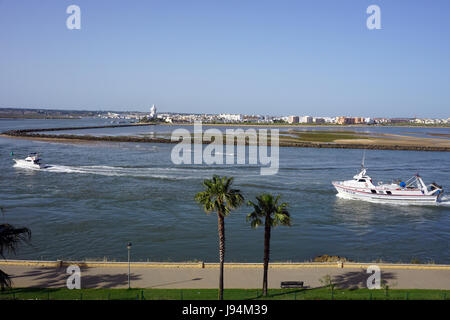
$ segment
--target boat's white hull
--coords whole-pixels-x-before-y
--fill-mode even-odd
[[[16,162],[15,166],[23,168],[36,169],[40,169],[45,168],[45,165],[41,164],[37,164],[32,162],[26,161],[22,159],[12,159]]]
[[[404,202],[425,203],[432,203],[438,201],[438,196],[434,195],[424,195],[419,192],[409,191],[391,191],[391,194],[385,193],[382,194],[378,193],[373,193],[370,189],[362,188],[358,188],[346,186],[338,182],[333,182],[333,185],[340,195],[342,195],[347,198],[362,200],[366,200],[371,201],[371,200],[380,201]]]

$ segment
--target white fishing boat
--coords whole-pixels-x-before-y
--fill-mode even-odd
[[[42,164],[41,159],[40,159],[38,154],[36,153],[31,153],[24,159],[12,159],[16,162],[15,166],[24,168],[37,169],[41,169],[46,167],[46,165]]]
[[[440,201],[444,192],[443,188],[434,182],[427,186],[418,174],[406,181],[399,181],[385,184],[382,181],[375,185],[371,177],[367,175],[367,171],[364,165],[364,158],[363,160],[360,172],[354,176],[352,180],[340,181],[333,181],[332,183],[340,196],[347,198],[372,201],[373,200],[395,202],[435,203]]]

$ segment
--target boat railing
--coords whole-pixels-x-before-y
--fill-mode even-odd
[[[412,177],[406,181],[406,188],[415,187],[419,186],[418,185],[417,176],[414,176]]]

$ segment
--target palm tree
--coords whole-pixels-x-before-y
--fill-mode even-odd
[[[222,177],[215,175],[210,179],[203,180],[204,191],[196,194],[195,201],[202,205],[204,211],[208,214],[214,211],[217,213],[218,221],[219,247],[220,268],[219,283],[219,300],[223,300],[223,275],[225,251],[225,231],[224,218],[229,214],[232,209],[236,209],[243,203],[244,199],[240,191],[241,190],[233,189],[231,187],[234,178]]]
[[[27,228],[16,228],[9,224],[0,224],[0,256],[6,259],[4,254],[7,252],[11,253],[15,253],[17,246],[22,242],[28,242],[31,238],[31,231]],[[4,272],[0,270],[0,287],[1,291],[11,286],[11,281],[9,275]]]
[[[251,221],[251,226],[255,228],[263,224],[263,218],[265,227],[264,240],[264,264],[263,287],[263,295],[267,296],[268,269],[270,252],[270,248],[271,228],[280,225],[287,226],[291,226],[291,220],[289,212],[287,210],[288,204],[283,202],[284,203],[279,204],[280,194],[275,198],[270,194],[262,194],[257,197],[257,205],[251,201],[248,201],[248,205],[253,207],[254,211],[247,216],[247,221]]]

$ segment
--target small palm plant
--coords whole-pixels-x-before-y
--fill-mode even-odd
[[[279,225],[288,226],[292,225],[290,215],[287,209],[288,205],[286,202],[279,203],[280,195],[276,197],[270,194],[262,194],[256,197],[258,203],[253,203],[252,201],[248,201],[248,205],[253,207],[253,211],[247,217],[247,221],[250,221],[253,228],[257,227],[264,224],[265,229],[264,236],[264,263],[263,286],[263,295],[267,297],[268,283],[268,269],[270,257],[270,248],[271,228]]]
[[[333,301],[334,295],[335,284],[332,278],[329,274],[328,274],[319,279],[323,286],[328,288],[331,292],[331,298]]]
[[[223,300],[223,275],[225,252],[225,229],[224,218],[229,215],[230,211],[239,207],[243,203],[244,199],[240,191],[236,189],[232,189],[233,178],[221,177],[215,175],[210,179],[203,180],[204,191],[197,193],[194,200],[199,203],[207,214],[211,213],[213,211],[217,213],[218,221],[219,247],[220,270],[219,279],[219,300]]]
[[[389,297],[389,289],[390,287],[388,282],[384,279],[382,279],[381,282],[381,288],[383,288],[385,292],[385,297]]]
[[[9,224],[0,224],[0,256],[6,259],[5,254],[7,252],[11,253],[15,253],[18,246],[21,242],[28,242],[31,238],[31,231],[27,228],[16,228]],[[3,291],[7,288],[11,287],[11,283],[10,276],[4,272],[0,270],[0,290]]]

